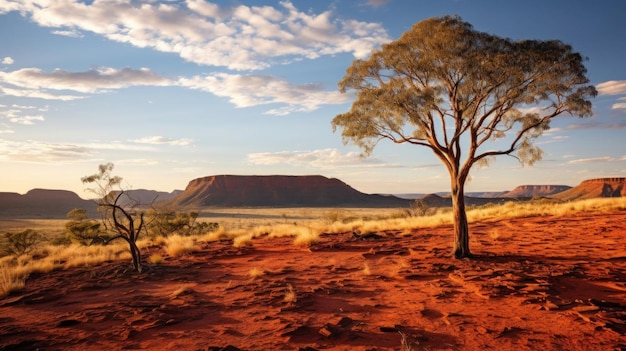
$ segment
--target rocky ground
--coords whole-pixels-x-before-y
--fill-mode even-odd
[[[201,251],[181,258],[166,258],[162,263],[148,266],[141,275],[130,271],[128,262],[111,262],[93,267],[75,268],[30,276],[25,289],[0,300],[0,350],[115,350],[119,349],[176,350],[574,350],[626,350],[626,212],[592,213],[556,217],[542,216],[471,224],[473,259],[457,260],[450,258],[452,231],[448,226],[404,232],[327,234],[309,248],[295,247],[290,238],[256,238],[251,247],[233,248],[229,241],[205,243]],[[160,248],[151,248],[144,256],[159,252]]]

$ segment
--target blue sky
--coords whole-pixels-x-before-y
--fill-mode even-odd
[[[337,83],[355,58],[366,58],[372,49],[397,38],[421,19],[456,13],[478,30],[513,39],[559,39],[587,57],[588,76],[601,93],[594,100],[594,118],[582,119],[563,116],[553,122],[552,129],[538,140],[546,155],[532,167],[521,167],[515,158],[501,157],[487,168],[473,170],[467,191],[509,190],[521,184],[577,184],[586,178],[626,176],[626,25],[626,2],[621,0],[581,1],[412,0],[262,1],[150,1],[0,0],[0,123],[0,191],[24,193],[32,188],[67,189],[87,197],[80,177],[94,173],[100,163],[114,162],[115,174],[123,177],[128,187],[169,191],[183,188],[194,178],[219,174],[267,175],[272,174],[302,175],[315,174],[339,178],[360,191],[371,193],[427,193],[450,189],[446,170],[427,148],[380,143],[371,156],[362,160],[359,148],[342,143],[340,132],[333,133],[330,122],[336,115],[349,110],[353,96],[337,92]]]

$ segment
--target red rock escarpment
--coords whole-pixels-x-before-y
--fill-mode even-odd
[[[352,188],[340,180],[321,176],[288,176],[282,175],[260,176],[217,175],[195,179],[190,182],[184,192],[167,204],[179,207],[204,207],[208,206],[223,207],[236,207],[249,206],[253,207],[268,206],[347,206],[351,205],[368,206],[393,206],[408,204],[407,200],[400,199],[392,196],[372,195],[362,193]]]

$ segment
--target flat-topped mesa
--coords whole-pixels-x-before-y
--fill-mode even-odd
[[[571,186],[563,185],[522,185],[517,187],[513,190],[503,195],[502,197],[511,198],[530,198],[538,196],[547,196],[559,193],[563,191],[567,190],[571,188]]]
[[[598,178],[585,180],[580,184],[595,183],[625,183],[626,181],[626,177],[612,177],[608,178]]]
[[[571,200],[592,198],[605,197],[619,197],[626,196],[626,178],[622,177],[611,177],[609,178],[599,178],[584,180],[577,186],[573,188],[554,195],[553,197],[564,200]]]
[[[390,196],[373,195],[361,193],[340,180],[317,175],[297,176],[279,175],[257,176],[235,175],[215,175],[191,180],[183,193],[173,199],[168,205],[187,207],[248,207],[318,206],[359,205],[365,206],[406,205],[409,201]]]

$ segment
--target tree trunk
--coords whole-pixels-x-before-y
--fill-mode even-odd
[[[464,181],[453,179],[452,182],[452,201],[453,213],[454,235],[454,242],[453,253],[454,257],[458,259],[472,256],[469,247],[469,230],[467,217],[465,208],[464,189]]]
[[[141,253],[138,247],[134,241],[129,240],[129,244],[133,262],[133,266],[136,272],[142,272]]]

